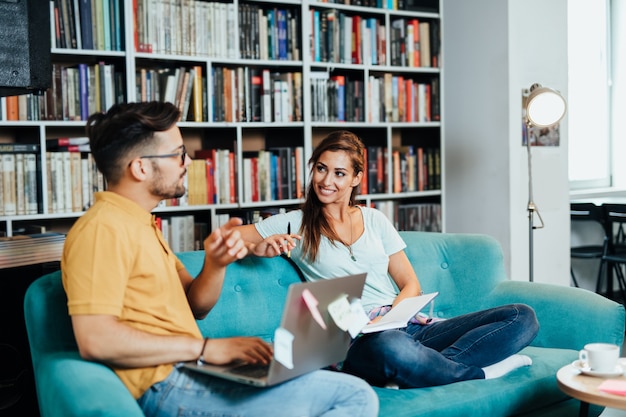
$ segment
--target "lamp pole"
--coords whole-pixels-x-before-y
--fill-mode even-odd
[[[534,269],[534,230],[537,228],[543,228],[544,224],[540,214],[533,200],[532,162],[531,141],[531,124],[527,122],[526,136],[527,136],[526,140],[528,167],[528,202],[527,207],[529,223],[529,283],[534,281],[533,271]],[[534,215],[536,213],[542,225],[535,227],[534,224]]]

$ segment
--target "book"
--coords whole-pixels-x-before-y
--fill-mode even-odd
[[[1,178],[2,180],[0,184],[2,188],[3,200],[3,215],[13,215],[17,214],[16,166],[16,155],[11,153],[4,153],[0,155]]]
[[[194,73],[195,78],[193,84],[193,104],[192,108],[193,112],[193,120],[196,122],[200,122],[204,121],[202,108],[203,106],[203,101],[202,76],[202,66],[198,65],[193,67]]]
[[[262,102],[261,109],[262,121],[265,123],[270,123],[272,120],[272,91],[273,87],[271,83],[270,70],[268,69],[262,69]]]
[[[5,98],[6,116],[6,120],[15,121],[19,120],[19,101],[18,96],[8,96]]]
[[[46,148],[49,149],[57,148],[66,146],[77,145],[89,145],[89,138],[85,136],[82,137],[64,137],[48,139],[46,141]]]
[[[438,294],[438,292],[431,293],[418,296],[406,298],[401,301],[395,306],[379,320],[376,322],[367,324],[361,331],[361,333],[368,334],[367,333],[378,332],[385,330],[403,328],[407,326],[409,320],[431,303]]]

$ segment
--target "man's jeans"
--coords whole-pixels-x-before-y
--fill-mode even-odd
[[[354,342],[343,365],[343,371],[363,378],[373,385],[382,386],[391,383],[397,384],[400,388],[415,388],[447,384],[454,382],[473,379],[481,379],[485,377],[482,368],[500,361],[518,352],[532,341],[538,332],[539,326],[534,311],[525,304],[513,304],[468,314],[441,321],[436,321],[427,325],[411,324],[405,329],[385,331],[362,336]]]
[[[374,417],[378,415],[378,399],[372,388],[362,380],[353,376],[331,371],[315,371],[297,378],[269,388],[258,388],[196,373],[181,367],[175,367],[171,374],[163,381],[155,384],[137,400],[147,417],[157,417],[190,416],[233,417],[256,416],[262,417],[273,416],[298,417],[303,416],[346,417],[363,416]]]

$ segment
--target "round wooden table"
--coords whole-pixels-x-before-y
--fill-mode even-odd
[[[576,368],[570,364],[561,368],[557,373],[557,382],[560,389],[566,394],[581,401],[580,416],[585,417],[588,415],[589,403],[607,407],[622,409],[626,410],[626,396],[607,393],[598,389],[599,385],[607,379],[626,380],[623,374],[619,376],[614,376],[607,378],[586,375],[582,373]],[[619,363],[624,363],[622,358]]]

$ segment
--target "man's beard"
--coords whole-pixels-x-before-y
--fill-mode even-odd
[[[152,184],[150,190],[153,195],[158,196],[163,200],[168,199],[175,198],[179,198],[184,196],[186,192],[185,186],[181,184],[177,180],[175,183],[168,185],[165,184],[158,168],[155,173],[157,174]]]

